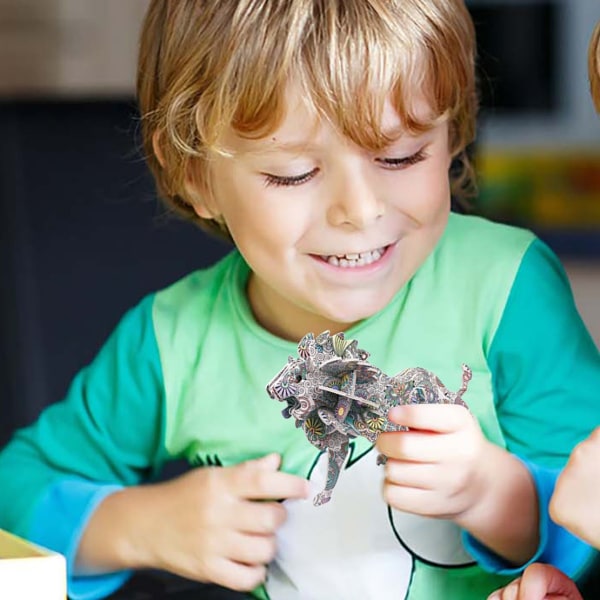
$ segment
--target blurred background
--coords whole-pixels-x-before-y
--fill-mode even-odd
[[[161,288],[191,270],[209,264],[229,248],[168,216],[158,202],[139,147],[138,122],[133,90],[138,32],[147,0],[0,0],[0,369],[0,446],[14,429],[32,421],[44,406],[62,397],[75,371],[91,360],[124,311],[150,291]],[[482,190],[474,211],[533,229],[555,249],[566,265],[582,313],[597,342],[600,342],[600,120],[594,113],[587,87],[587,46],[594,23],[600,19],[600,0],[469,0],[478,33],[482,97],[481,128],[474,152]]]

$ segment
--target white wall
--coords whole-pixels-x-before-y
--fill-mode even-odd
[[[581,314],[597,344],[600,348],[600,262],[586,261],[563,261],[571,282],[576,301]]]

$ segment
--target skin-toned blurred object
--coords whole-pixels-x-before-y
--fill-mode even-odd
[[[600,549],[600,515],[598,509],[598,497],[597,484],[600,473],[600,428],[597,428],[590,436],[575,448],[566,467],[558,479],[555,491],[550,504],[550,513],[553,519],[595,547]]]
[[[600,113],[600,21],[594,31],[590,43],[588,59],[588,65],[590,84],[590,88],[595,107],[597,112]]]
[[[522,577],[515,580],[508,586],[491,595],[487,600],[543,600],[548,597],[557,600],[583,600],[574,582],[559,570],[549,565],[535,563],[527,568]]]
[[[88,97],[133,96],[138,33],[148,0],[103,0],[99,2],[92,0],[0,0],[0,55],[11,59],[0,61],[0,94],[3,98],[54,97]]]

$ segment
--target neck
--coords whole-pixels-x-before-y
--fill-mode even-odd
[[[268,294],[263,293],[264,282],[259,284],[257,276],[251,272],[248,281],[246,291],[249,304],[254,317],[258,324],[270,333],[283,339],[297,343],[306,333],[311,332],[317,335],[327,329],[332,334],[344,331],[352,327],[355,323],[341,323],[314,313],[292,303],[284,297],[272,292]]]

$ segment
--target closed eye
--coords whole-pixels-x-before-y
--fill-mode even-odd
[[[295,186],[303,184],[310,180],[319,172],[319,168],[315,168],[310,171],[297,176],[278,176],[273,174],[265,173],[261,174],[265,177],[265,186]]]
[[[409,156],[400,158],[376,158],[375,161],[385,168],[392,170],[400,170],[416,164],[429,157],[424,148]]]

